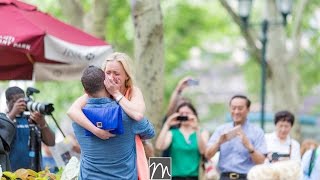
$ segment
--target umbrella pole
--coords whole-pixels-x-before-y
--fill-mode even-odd
[[[30,53],[26,53],[26,55],[31,64],[35,64],[33,63],[35,62]]]

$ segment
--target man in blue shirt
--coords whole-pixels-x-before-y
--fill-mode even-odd
[[[21,168],[32,169],[36,171],[40,171],[41,169],[40,158],[41,160],[41,141],[45,143],[46,145],[51,146],[55,146],[55,135],[47,125],[43,115],[39,112],[35,111],[30,113],[30,117],[25,115],[23,112],[26,111],[26,103],[24,99],[25,95],[24,91],[18,87],[9,87],[5,92],[8,109],[7,117],[15,123],[16,127],[16,132],[15,137],[11,145],[11,150],[9,155],[10,159],[11,167],[12,171],[14,171]],[[33,139],[31,135],[35,135]]]
[[[267,151],[263,130],[249,123],[247,119],[247,116],[249,112],[251,101],[245,96],[240,95],[236,95],[231,98],[229,103],[231,115],[233,120],[233,122],[225,124],[217,128],[208,143],[205,155],[208,160],[215,155],[217,151],[220,151],[219,161],[218,166],[221,173],[221,180],[238,179],[245,179],[248,172],[254,165],[263,163],[265,159],[265,155]],[[229,133],[236,126],[242,127],[233,135]]]
[[[73,126],[76,137],[80,145],[81,150],[80,169],[79,179],[94,180],[101,179],[116,180],[120,179],[125,180],[138,180],[137,175],[136,158],[135,135],[139,135],[143,139],[150,139],[156,134],[151,123],[146,118],[140,121],[136,121],[131,118],[122,110],[122,118],[124,133],[120,135],[117,135],[106,140],[101,139],[95,136],[86,136],[84,128],[74,122]],[[103,71],[96,67],[90,66],[85,70],[81,79],[85,92],[90,96],[87,102],[86,109],[90,107],[102,107],[109,108],[119,106],[110,96],[106,90],[103,83],[105,75]]]

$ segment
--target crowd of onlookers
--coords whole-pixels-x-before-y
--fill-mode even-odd
[[[155,141],[155,148],[162,151],[162,156],[171,157],[172,167],[172,180],[193,180],[202,179],[204,173],[206,179],[214,178],[224,180],[236,179],[243,180],[292,180],[296,179],[311,180],[320,180],[320,168],[319,145],[313,140],[304,140],[300,146],[299,142],[289,135],[295,122],[295,117],[289,110],[278,111],[274,117],[274,132],[266,133],[259,127],[251,123],[248,117],[250,110],[251,102],[249,98],[243,95],[234,95],[228,103],[232,121],[217,127],[211,136],[205,128],[201,128],[198,113],[196,108],[189,99],[183,96],[183,92],[187,87],[197,85],[197,81],[189,77],[185,77],[179,82],[171,96],[166,115],[163,120],[163,125]],[[76,139],[78,143],[72,144],[72,149],[81,155],[77,173],[72,172],[79,179],[150,179],[147,158],[155,155],[152,144],[147,140],[155,136],[154,127],[144,115],[145,107],[142,93],[135,85],[130,63],[130,57],[123,53],[115,52],[107,58],[102,68],[91,66],[84,70],[81,80],[84,90],[84,95],[80,97],[72,104],[67,113],[73,121],[72,125],[74,134],[72,139]],[[50,166],[50,160],[54,160],[50,155],[50,147],[55,146],[55,135],[46,122],[43,114],[36,111],[27,113],[27,108],[24,91],[17,87],[11,87],[6,90],[8,110],[5,114],[0,114],[1,126],[0,161],[3,170],[10,170],[14,171],[20,168],[28,168],[38,171],[42,169],[43,161],[47,161]],[[66,163],[70,158],[70,154],[63,153],[60,158]],[[46,156],[42,156],[40,152],[44,152]],[[213,158],[217,161],[215,165]]]
[[[291,137],[290,133],[295,121],[295,116],[290,112],[285,110],[275,113],[274,120],[275,127],[273,132],[269,133],[265,133],[262,129],[250,123],[248,116],[250,109],[251,102],[246,96],[240,95],[236,95],[231,98],[229,102],[229,106],[232,122],[218,126],[210,138],[208,133],[204,129],[200,129],[197,112],[191,101],[181,96],[183,90],[188,86],[188,82],[191,78],[188,77],[181,80],[172,94],[167,115],[161,131],[156,141],[156,148],[160,150],[164,150],[164,155],[172,157],[172,173],[173,179],[201,179],[202,175],[199,170],[202,168],[201,163],[201,157],[204,157],[204,161],[208,161],[218,155],[216,162],[210,169],[205,169],[204,174],[208,174],[211,171],[215,171],[212,178],[218,178],[222,180],[237,179],[261,180],[310,179],[320,179],[319,171],[320,165],[320,159],[316,142],[310,139],[303,141],[301,148],[298,141]],[[182,116],[187,116],[186,120],[181,120]]]

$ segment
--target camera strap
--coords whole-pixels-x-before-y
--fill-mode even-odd
[[[292,140],[290,139],[289,152],[289,160],[291,158],[292,146]]]
[[[30,132],[29,141],[29,156],[31,160],[30,163],[30,169],[34,170],[35,171],[40,171],[41,169],[41,164],[40,166],[41,158],[41,132],[34,123],[29,123]]]
[[[314,167],[315,161],[315,160],[318,156],[319,152],[318,148],[316,148],[312,150],[312,152],[310,160],[309,167],[308,176],[310,177],[311,174]]]

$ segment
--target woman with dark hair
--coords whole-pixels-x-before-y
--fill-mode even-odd
[[[172,159],[172,179],[178,180],[187,179],[192,179],[197,180],[199,175],[199,171],[201,156],[205,151],[205,146],[207,142],[209,137],[209,132],[200,130],[198,116],[196,110],[193,105],[189,102],[185,102],[176,107],[176,112],[169,116],[164,124],[160,133],[156,141],[156,148],[160,150],[164,150],[168,148],[170,155]],[[169,129],[173,126],[177,126],[178,124],[179,128]]]
[[[290,132],[294,124],[294,120],[295,120],[294,116],[291,112],[287,111],[280,111],[276,113],[274,118],[275,130],[274,132],[266,134],[265,136],[267,147],[268,154],[268,158],[269,162],[274,162],[284,160],[295,160],[299,162],[301,161],[300,150],[300,145],[296,140],[291,137],[290,136]]]

